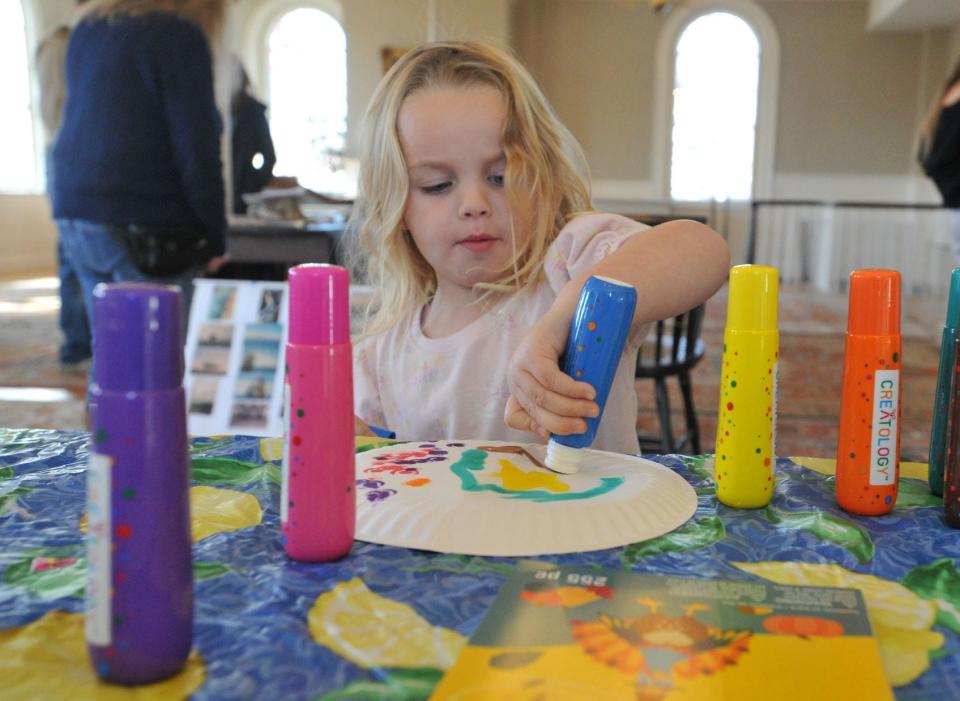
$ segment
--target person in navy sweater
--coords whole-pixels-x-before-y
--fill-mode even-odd
[[[204,270],[214,272],[225,262],[225,204],[220,142],[222,123],[214,97],[213,59],[226,13],[226,0],[91,0],[82,7],[66,51],[67,93],[61,129],[52,154],[57,175],[52,192],[53,211],[66,253],[79,278],[87,312],[92,319],[93,289],[100,282],[143,280],[179,285],[188,310],[195,275]],[[132,247],[146,235],[167,244],[184,239],[190,243],[185,265],[160,272],[144,263]]]

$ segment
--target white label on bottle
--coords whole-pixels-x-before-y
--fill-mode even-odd
[[[895,481],[898,450],[899,370],[877,370],[875,374],[873,398],[873,416],[871,436],[871,453],[869,485],[874,486],[892,485]]]
[[[284,424],[283,443],[282,469],[281,484],[281,524],[285,524],[288,520],[288,516],[290,457],[289,443],[291,434],[291,389],[289,383],[284,383],[284,409],[283,420]]]
[[[112,457],[90,451],[87,470],[87,568],[85,633],[88,643],[99,646],[109,646],[112,642],[112,612],[111,601],[112,557],[111,508]]]

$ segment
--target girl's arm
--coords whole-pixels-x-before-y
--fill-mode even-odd
[[[600,407],[593,401],[595,392],[589,384],[575,381],[560,370],[559,363],[583,284],[592,274],[610,277],[633,285],[637,291],[637,304],[631,331],[636,331],[639,325],[677,315],[697,306],[715,293],[725,281],[729,268],[729,249],[722,237],[707,226],[688,220],[678,220],[640,231],[627,239],[620,247],[594,266],[573,278],[561,290],[549,311],[536,323],[515,352],[508,371],[508,383],[511,393],[505,412],[505,423],[514,428],[533,431],[545,437],[552,433],[563,434],[580,433],[587,429],[584,417],[597,416]]]

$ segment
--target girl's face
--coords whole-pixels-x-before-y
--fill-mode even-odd
[[[409,193],[404,214],[404,222],[419,250],[437,275],[438,293],[462,294],[477,283],[493,281],[513,255],[510,221],[503,183],[506,161],[500,140],[507,109],[498,90],[485,86],[428,88],[407,97],[399,111],[397,125],[409,178]]]

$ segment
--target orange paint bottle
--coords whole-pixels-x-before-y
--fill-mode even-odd
[[[900,332],[900,273],[892,270],[857,270],[850,274],[848,328],[846,337],[836,469],[836,496],[838,505],[845,510],[859,515],[880,515],[892,510],[896,502],[899,476],[901,339]]]

